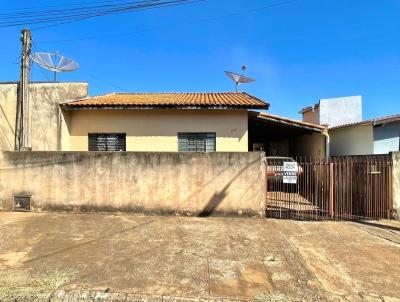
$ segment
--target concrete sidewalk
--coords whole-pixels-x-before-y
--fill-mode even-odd
[[[53,295],[53,301],[170,301],[178,298],[212,300],[228,299],[233,300],[287,301],[400,301],[400,223],[396,221],[370,222],[365,224],[346,222],[301,222],[266,219],[234,218],[208,218],[152,217],[129,215],[30,213],[14,213],[0,212],[0,299],[12,295],[22,298],[28,295],[32,297],[39,292]]]

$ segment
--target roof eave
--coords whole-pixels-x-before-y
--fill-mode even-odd
[[[309,106],[304,108],[299,111],[300,114],[303,114],[310,111],[315,112],[316,108],[317,110],[319,106],[319,103],[316,104],[312,106]]]
[[[298,112],[300,113],[298,114],[304,114],[305,113],[313,110],[313,107],[306,107],[308,108],[304,108]]]
[[[277,123],[290,126],[296,128],[304,129],[307,130],[320,133],[325,132],[326,128],[326,127],[303,122],[279,117],[280,116],[265,115],[261,113],[253,111],[249,113],[253,116],[252,117],[257,119],[275,123]]]
[[[222,105],[211,105],[207,106],[201,105],[185,105],[181,106],[175,105],[76,105],[65,103],[60,105],[61,109],[66,110],[113,110],[120,109],[118,110],[125,109],[214,109],[219,110],[217,109],[228,110],[227,109],[231,110],[235,109],[240,110],[238,109],[245,110],[256,109],[269,110],[269,103],[264,106],[232,105],[220,106]]]
[[[353,123],[351,124],[341,125],[330,127],[328,129],[329,131],[333,130],[342,129],[353,127],[359,126],[374,125],[374,123],[370,121],[365,121],[361,122]]]

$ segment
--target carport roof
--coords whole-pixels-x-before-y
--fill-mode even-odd
[[[326,128],[325,126],[309,123],[275,115],[263,112],[258,112],[252,111],[250,112],[249,113],[249,118],[250,120],[271,122],[276,124],[285,125],[290,127],[313,131],[318,132],[323,132]]]

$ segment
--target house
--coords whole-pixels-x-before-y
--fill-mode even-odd
[[[394,114],[396,115],[387,116],[379,118],[371,119],[359,122],[341,125],[329,128],[329,132],[331,139],[331,153],[333,156],[350,155],[383,154],[396,151],[400,151],[400,114]]]
[[[303,116],[303,121],[319,124],[327,125],[330,138],[330,156],[356,155],[385,154],[395,151],[399,151],[400,145],[400,114],[366,120],[362,120],[362,100],[361,96],[352,96],[328,99],[321,99],[316,105],[304,108],[300,112]]]
[[[248,109],[268,109],[269,104],[257,98],[246,93],[225,93],[117,93],[85,98],[60,104],[67,122],[70,140],[63,149],[77,151],[118,151],[157,152],[183,152],[187,151],[210,152],[248,152]]]
[[[28,111],[26,126],[26,149],[37,151],[123,151],[146,152],[234,152],[265,151],[266,155],[283,156],[303,156],[326,157],[326,127],[266,113],[268,103],[252,95],[242,92],[172,93],[112,93],[98,96],[88,97],[88,83],[29,83]],[[18,83],[2,83],[0,87],[0,134],[3,139],[0,144],[0,150],[13,150]]]

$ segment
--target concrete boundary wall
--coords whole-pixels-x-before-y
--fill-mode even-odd
[[[123,152],[22,152],[5,151],[0,153],[0,209],[7,210],[12,209],[14,194],[31,194],[32,211],[49,210],[111,211],[133,211],[155,213],[178,213],[190,215],[214,215],[241,214],[264,216],[266,195],[265,182],[265,161],[264,154],[260,152],[242,153],[145,153]]]
[[[393,162],[392,171],[392,188],[393,208],[398,212],[394,214],[396,215],[395,216],[398,220],[400,217],[400,152],[393,152],[391,153],[392,157],[392,164]]]

